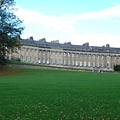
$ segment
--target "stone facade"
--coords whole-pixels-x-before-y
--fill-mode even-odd
[[[120,64],[120,49],[118,48],[114,48],[110,47],[107,43],[106,48],[105,46],[101,47],[93,46],[89,46],[89,44],[77,45],[72,45],[71,43],[67,43],[61,44],[57,41],[47,42],[44,40],[36,41],[29,39],[25,39],[21,41],[22,45],[21,49],[17,49],[18,53],[13,53],[12,56],[19,57],[22,62],[26,62],[38,64],[45,64],[57,66],[66,66],[77,67],[81,69],[98,70],[113,70],[114,65],[119,64]]]

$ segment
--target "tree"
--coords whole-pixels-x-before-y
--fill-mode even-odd
[[[114,65],[114,71],[120,71],[120,65]]]
[[[22,25],[22,21],[14,14],[14,11],[17,10],[14,6],[15,6],[15,4],[14,0],[0,0],[0,65],[2,65],[2,66],[6,64],[7,63],[6,54],[12,53],[15,49],[16,48],[20,47],[20,36],[22,33],[23,29],[24,29]]]

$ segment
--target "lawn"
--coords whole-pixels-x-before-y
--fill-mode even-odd
[[[82,72],[77,71],[57,70],[53,70],[31,69],[20,69],[16,69],[18,74],[7,76],[1,76],[0,79],[0,120],[120,120],[120,74],[110,73],[104,73]]]

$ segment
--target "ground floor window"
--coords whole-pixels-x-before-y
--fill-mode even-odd
[[[59,63],[57,64],[62,64],[62,60],[60,59],[59,58]]]
[[[107,67],[110,67],[110,63],[108,61],[107,63]]]
[[[84,61],[84,66],[86,66],[86,61]]]
[[[30,62],[32,62],[32,57],[30,57]]]
[[[47,64],[49,64],[49,59],[47,57],[46,60]]]
[[[103,63],[101,63],[101,67],[103,67]]]
[[[38,63],[40,63],[40,58],[38,58]]]
[[[28,56],[26,56],[26,62],[28,62]]]
[[[78,61],[76,61],[76,66],[78,66]]]
[[[51,58],[50,60],[50,64],[53,64],[53,60]]]
[[[70,65],[70,60],[68,60],[68,65]]]
[[[34,57],[34,63],[36,63],[36,57]]]
[[[82,61],[80,61],[80,66],[82,66]]]
[[[55,64],[57,64],[57,59],[55,59]]]
[[[88,62],[88,66],[90,67],[90,62]]]
[[[66,60],[64,60],[64,65],[66,65]]]
[[[53,59],[53,64],[55,64],[55,59]]]
[[[99,67],[99,63],[97,61],[96,66],[97,67]]]
[[[92,63],[92,67],[95,67],[95,63],[93,61]]]
[[[43,57],[42,59],[42,63],[45,63],[45,59]]]
[[[74,60],[72,60],[72,65],[74,65]]]

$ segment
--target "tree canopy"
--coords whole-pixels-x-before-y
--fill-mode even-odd
[[[0,0],[0,65],[2,65],[2,66],[6,64],[7,60],[6,59],[6,54],[8,54],[14,51],[15,48],[20,47],[20,36],[22,33],[23,29],[24,29],[22,25],[22,21],[14,14],[14,11],[16,11],[15,4],[14,0]]]
[[[120,65],[114,65],[114,71],[120,71]]]

